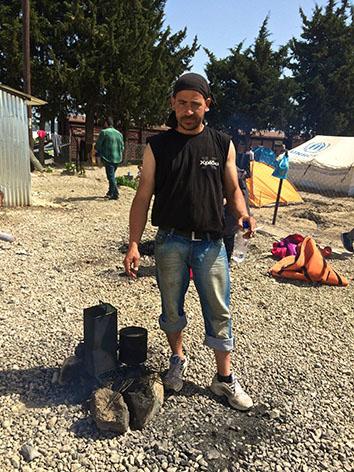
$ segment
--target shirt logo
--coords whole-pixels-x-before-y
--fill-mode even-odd
[[[210,159],[206,157],[205,158],[201,158],[200,162],[200,166],[204,169],[208,168],[206,167],[211,167],[215,169],[217,167],[219,167],[220,163],[216,160],[212,158]]]

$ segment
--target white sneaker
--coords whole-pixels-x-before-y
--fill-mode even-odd
[[[249,409],[253,406],[253,402],[249,395],[245,392],[239,383],[234,375],[232,375],[232,383],[219,382],[217,374],[215,375],[210,388],[213,393],[218,396],[226,396],[231,407],[240,410],[245,411]]]
[[[170,364],[169,369],[167,373],[163,379],[163,383],[166,388],[174,391],[178,392],[182,389],[183,385],[183,376],[186,372],[188,364],[188,360],[186,356],[183,361],[178,355],[173,355],[170,359]]]

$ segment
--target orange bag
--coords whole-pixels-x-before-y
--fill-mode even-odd
[[[336,272],[323,257],[319,248],[318,248],[314,239],[308,236],[304,240],[299,247],[299,252],[297,256],[289,256],[285,257],[276,263],[269,271],[272,276],[280,278],[281,277],[310,282],[318,282],[329,285],[336,286],[348,286],[348,280]]]

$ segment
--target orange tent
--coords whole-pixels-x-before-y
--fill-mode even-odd
[[[254,207],[270,206],[275,204],[279,185],[279,179],[272,176],[274,169],[266,164],[255,161],[253,168],[253,178],[247,179],[247,183],[249,194],[250,205]],[[280,199],[280,204],[299,203],[303,203],[303,200],[293,185],[285,178],[283,182]]]

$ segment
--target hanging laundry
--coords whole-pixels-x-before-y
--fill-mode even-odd
[[[45,130],[39,130],[38,129],[37,134],[39,138],[44,140],[46,136],[46,134],[47,134]]]

